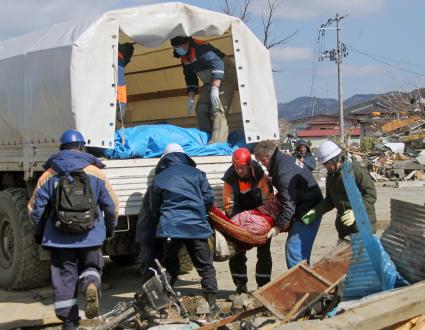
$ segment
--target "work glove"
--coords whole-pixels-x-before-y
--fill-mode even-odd
[[[278,226],[274,226],[274,228],[273,226],[269,232],[268,231],[267,238],[272,238],[276,236],[281,232],[281,228]]]
[[[355,217],[353,212],[350,208],[350,210],[346,210],[341,216],[340,218],[343,225],[345,226],[349,226],[353,225],[355,221]]]
[[[314,209],[312,209],[307,212],[303,217],[302,215],[301,221],[302,220],[304,224],[308,225],[314,222],[314,221],[317,217],[316,213]]]
[[[190,116],[194,113],[195,107],[195,101],[193,96],[189,96],[188,99],[187,105],[188,109],[188,115]]]
[[[219,87],[213,85],[211,88],[210,97],[211,103],[213,108],[216,109],[220,109],[221,107],[221,102],[219,96],[220,90],[219,92]]]

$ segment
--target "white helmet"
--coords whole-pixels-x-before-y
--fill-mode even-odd
[[[337,156],[341,153],[341,149],[333,142],[329,140],[325,141],[319,145],[317,152],[318,159],[321,164],[323,164],[333,158]]]

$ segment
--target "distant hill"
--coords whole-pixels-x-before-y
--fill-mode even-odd
[[[314,99],[314,115],[323,114],[335,114],[338,110],[338,100],[331,98],[320,98],[300,97],[286,103],[278,103],[278,110],[279,118],[283,118],[289,121],[306,117],[311,116],[312,112],[313,101]],[[344,108],[351,107],[371,100],[377,97],[377,94],[356,94],[344,101]]]

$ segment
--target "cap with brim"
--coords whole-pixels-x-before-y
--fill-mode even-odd
[[[171,39],[170,42],[173,47],[181,45],[189,41],[190,39],[190,37],[184,36],[178,36],[176,37]]]

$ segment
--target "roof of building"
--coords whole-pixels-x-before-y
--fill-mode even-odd
[[[380,102],[373,102],[375,103],[364,104],[353,108],[349,113],[354,116],[357,115],[362,115],[371,114],[372,112],[389,113],[395,112],[396,111],[392,108]]]
[[[324,137],[338,135],[339,135],[339,129],[327,129],[325,130],[298,130],[297,134],[299,138],[305,138]],[[358,128],[345,128],[346,132],[350,131],[351,132],[351,136],[360,136],[360,128],[356,127]]]
[[[339,115],[332,115],[324,114],[320,114],[318,115],[310,116],[302,118],[296,119],[289,121],[289,123],[305,122],[322,118],[325,119],[335,119],[339,120]],[[345,120],[356,120],[350,117],[344,116]]]

